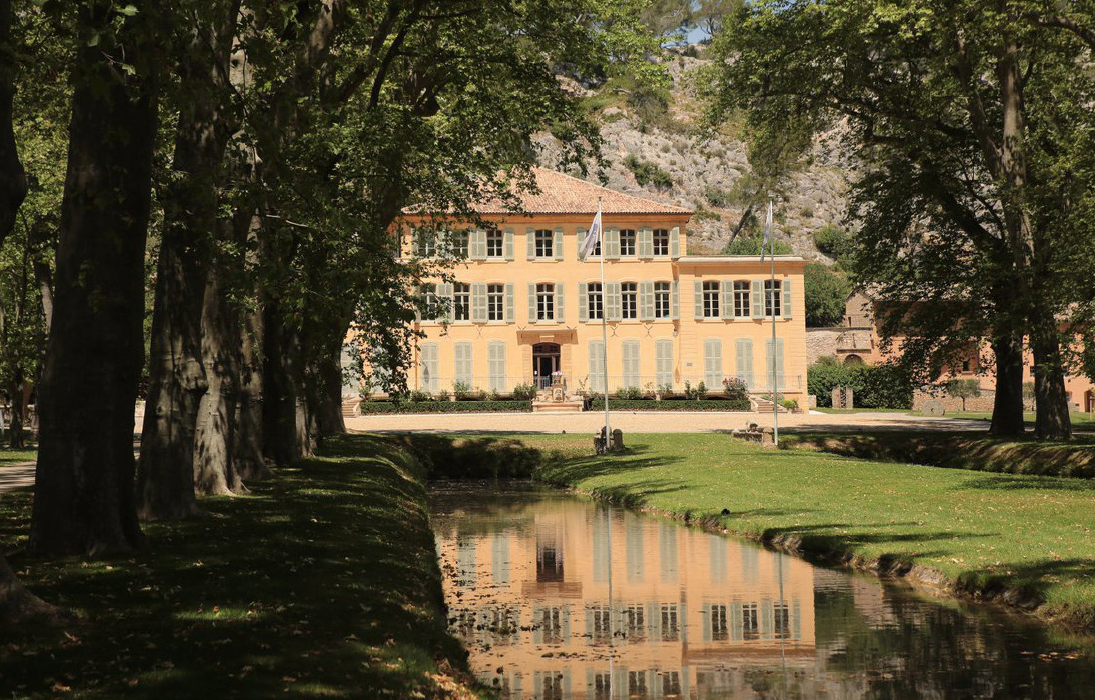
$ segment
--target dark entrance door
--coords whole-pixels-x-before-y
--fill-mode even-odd
[[[551,377],[554,372],[560,371],[560,359],[561,355],[560,346],[554,343],[541,343],[533,346],[533,361],[534,383],[539,390],[549,387],[552,381]]]

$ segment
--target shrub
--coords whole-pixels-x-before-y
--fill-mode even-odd
[[[360,403],[360,415],[377,414],[453,413],[494,412],[531,412],[531,401],[462,401],[458,402],[442,401],[425,401],[414,403],[387,401],[374,401]]]
[[[487,400],[492,401],[497,401],[500,399],[500,395],[498,391],[494,389],[492,389],[487,396]]]
[[[981,397],[981,392],[980,381],[977,379],[952,379],[944,382],[943,387],[945,391],[949,396],[960,399],[962,403],[962,411],[966,411],[966,399]]]
[[[724,390],[727,396],[731,399],[741,399],[748,400],[748,389],[744,380],[735,376],[727,377],[723,380]]]
[[[815,246],[818,250],[843,266],[849,262],[854,249],[854,239],[850,234],[832,225],[827,225],[817,231],[814,235]]]
[[[818,407],[831,407],[832,388],[842,385],[853,388],[855,406],[865,408],[880,408],[909,409],[912,404],[913,384],[907,371],[897,366],[856,366],[848,367],[837,364],[816,363],[808,368],[807,379],[808,392],[817,396]]]
[[[610,399],[610,409],[615,410],[690,411],[751,411],[751,406],[748,400],[707,400],[665,401],[657,402],[646,400]],[[587,410],[604,410],[603,398],[597,397],[590,400]]]
[[[654,163],[642,160],[633,154],[629,154],[624,161],[624,165],[632,172],[640,186],[651,184],[657,189],[670,189],[673,185],[673,180],[671,175]]]
[[[674,389],[672,383],[665,383],[658,388],[663,397],[670,397],[674,396]]]
[[[448,391],[444,389],[440,389],[436,394],[435,398],[440,401],[448,401],[450,395]]]
[[[460,381],[455,381],[453,384],[453,396],[459,400],[468,397],[471,392],[471,388],[467,383]]]
[[[621,399],[630,400],[639,400],[643,398],[643,392],[638,386],[630,386],[629,387],[625,387],[619,390],[617,394]]]
[[[531,383],[527,383],[523,384],[518,384],[514,386],[511,393],[513,398],[519,400],[530,400],[536,396],[536,387]]]
[[[704,196],[708,203],[713,207],[723,209],[730,207],[733,203],[731,193],[718,187],[709,186],[704,189]]]
[[[410,402],[421,402],[428,401],[432,398],[428,391],[420,390],[412,390],[410,393]]]
[[[760,255],[763,242],[763,235],[747,236],[739,235],[729,244],[724,249],[725,254],[732,255]],[[773,250],[776,255],[781,255],[790,254],[793,250],[787,242],[773,237]],[[769,252],[765,249],[765,253]]]
[[[798,402],[792,398],[781,401],[781,406],[789,411],[793,411],[798,410]]]
[[[700,381],[695,390],[695,396],[696,400],[703,400],[707,397],[708,390],[704,381]]]

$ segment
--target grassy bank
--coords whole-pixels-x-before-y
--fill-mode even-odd
[[[949,468],[1005,473],[1090,478],[1095,477],[1095,435],[1079,433],[1071,442],[1043,442],[1032,439],[1020,440],[999,439],[978,433],[962,433],[951,431],[888,431],[882,432],[811,431],[784,434],[781,439],[781,446],[816,450],[859,458],[918,464]]]
[[[733,533],[800,551],[808,556],[899,573],[972,597],[995,598],[1088,631],[1095,630],[1095,485],[1091,481],[1037,476],[990,474],[863,460],[810,451],[766,449],[716,434],[628,435],[629,452],[605,458],[589,455],[588,437],[532,435],[521,438],[529,446],[558,454],[539,471],[540,478],[634,506],[650,508]]]
[[[32,449],[13,449],[6,447],[0,447],[0,467],[16,464],[35,461],[36,457],[36,450]]]
[[[15,555],[12,562],[28,586],[45,599],[81,613],[83,622],[73,627],[13,639],[10,629],[0,632],[0,677],[5,697],[149,698],[200,697],[360,697],[427,698],[472,696],[459,669],[462,652],[446,632],[433,539],[428,526],[421,465],[407,452],[370,438],[356,437],[334,443],[325,456],[279,472],[276,480],[255,486],[248,497],[203,499],[207,519],[147,525],[150,549],[140,555],[92,561],[29,562]],[[20,548],[30,497],[25,493],[5,494],[0,502],[0,542],[8,553]]]

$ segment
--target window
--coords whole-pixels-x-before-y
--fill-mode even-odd
[[[435,232],[426,230],[417,230],[415,234],[414,246],[416,255],[423,258],[430,258],[435,257],[437,253]]]
[[[765,302],[765,317],[781,316],[781,289],[782,285],[780,281],[764,280]]]
[[[535,289],[536,299],[536,316],[537,320],[554,320],[555,316],[554,306],[555,288],[555,284],[537,284]]]
[[[774,619],[774,631],[776,639],[790,639],[790,627],[789,623],[790,617],[788,604],[784,603],[775,603],[773,607]]]
[[[680,631],[678,613],[678,607],[676,603],[663,603],[661,606],[661,629],[662,641],[671,642],[678,641]]]
[[[504,285],[498,284],[487,285],[487,321],[500,321],[504,320]]]
[[[703,283],[703,318],[719,318],[719,281],[708,281]]]
[[[733,284],[734,316],[740,318],[750,316],[750,283],[747,281],[735,281]]]
[[[636,283],[621,283],[622,305],[622,319],[636,319],[638,316],[638,289]]]
[[[486,233],[486,258],[503,258],[503,232],[497,229],[488,229]]]
[[[759,639],[759,634],[758,613],[757,604],[755,603],[746,603],[742,605],[742,626],[743,638],[747,640]]]
[[[654,317],[658,319],[668,319],[671,315],[671,308],[670,283],[666,282],[656,282],[654,285],[654,302],[655,306],[654,313]]]
[[[728,639],[727,605],[722,604],[711,605],[710,612],[710,617],[711,635],[712,639],[717,641]]]
[[[620,256],[636,256],[636,230],[624,229],[619,231],[620,239]]]
[[[588,291],[588,318],[591,320],[601,320],[604,316],[604,303],[602,287],[600,283],[589,283],[587,287]]]
[[[453,256],[459,258],[467,258],[469,254],[469,234],[467,230],[463,230],[451,232],[450,237]]]
[[[628,605],[623,611],[624,617],[625,635],[628,640],[638,640],[645,639],[646,626],[645,617],[645,610],[642,604]]]
[[[653,252],[654,256],[669,256],[670,250],[670,235],[668,229],[655,229],[653,232]]]
[[[454,321],[467,321],[471,320],[470,309],[470,288],[469,284],[453,283],[453,305],[452,312]]]
[[[548,258],[554,256],[553,247],[554,231],[546,229],[535,230],[535,257],[540,258]]]

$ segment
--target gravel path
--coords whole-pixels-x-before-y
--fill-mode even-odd
[[[405,432],[410,431],[476,433],[596,433],[604,424],[604,414],[599,411],[567,414],[493,413],[396,415],[372,415],[345,419],[350,432]],[[899,413],[872,413],[838,414],[811,413],[794,415],[781,413],[779,420],[780,430],[812,429],[871,430],[987,430],[986,422],[929,417]],[[743,428],[749,423],[755,423],[762,427],[772,427],[773,415],[766,413],[683,412],[631,411],[611,413],[612,427],[631,433],[723,432]]]

